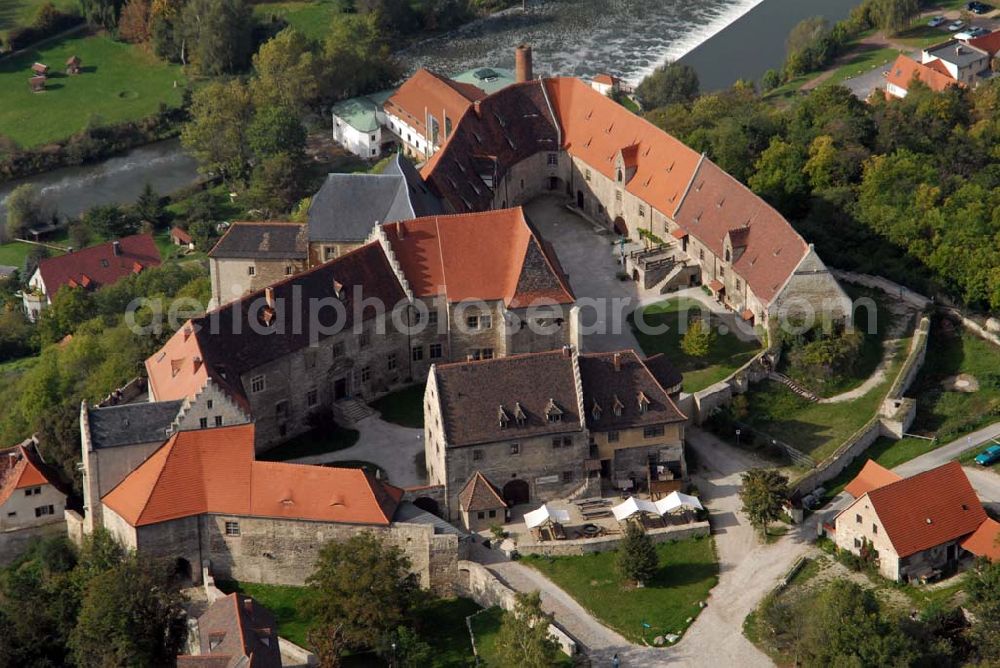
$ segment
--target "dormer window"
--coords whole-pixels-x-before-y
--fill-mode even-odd
[[[624,405],[616,395],[613,398],[613,404],[612,409],[615,416],[620,417],[623,411]]]
[[[594,420],[599,420],[601,416],[602,410],[599,404],[594,400],[592,407],[592,416]]]
[[[650,403],[650,401],[646,395],[640,390],[637,397],[639,412],[641,414],[647,413]]]
[[[546,405],[545,413],[547,420],[551,423],[561,422],[562,420],[563,412],[551,397],[547,406]]]
[[[520,403],[516,401],[515,405],[514,416],[517,426],[521,427],[525,426],[527,418]]]
[[[510,418],[503,406],[502,405],[499,407],[498,414],[499,424],[501,429],[505,429],[509,426]]]

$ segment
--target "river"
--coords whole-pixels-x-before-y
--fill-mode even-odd
[[[704,91],[727,87],[739,78],[757,80],[767,68],[778,67],[784,58],[784,39],[792,27],[803,18],[820,14],[833,21],[843,18],[859,0],[579,0],[528,0],[526,12],[517,7],[469,24],[450,33],[420,42],[399,54],[410,71],[423,65],[449,74],[480,66],[513,67],[514,46],[525,42],[533,45],[536,74],[557,74],[587,76],[607,72],[635,82],[666,60],[679,59],[696,68]],[[177,139],[141,147],[98,164],[60,169],[0,186],[0,221],[6,195],[19,183],[30,182],[40,187],[47,202],[63,216],[75,216],[100,203],[133,203],[147,182],[159,193],[170,193],[197,180],[196,161],[183,152]]]

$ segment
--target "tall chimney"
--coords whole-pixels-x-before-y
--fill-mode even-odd
[[[274,291],[273,287],[269,286],[265,288],[265,297],[267,306],[271,308],[275,308],[275,300]]]
[[[617,372],[621,370],[621,355],[618,351],[613,354],[613,366],[615,371]]]
[[[532,47],[523,43],[516,48],[516,54],[515,77],[517,82],[523,82],[533,80],[532,57]]]
[[[121,255],[120,241],[116,240],[114,241],[113,242],[113,253],[116,257]]]

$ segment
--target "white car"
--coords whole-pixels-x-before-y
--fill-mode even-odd
[[[947,30],[951,32],[955,32],[961,29],[966,23],[962,20],[955,20],[947,26]]]
[[[942,25],[946,22],[946,17],[938,15],[932,18],[928,21],[927,26],[934,28],[938,27]]]
[[[963,40],[963,41],[972,39],[975,35],[970,31],[966,30],[959,32],[955,33],[954,38],[958,40]]]

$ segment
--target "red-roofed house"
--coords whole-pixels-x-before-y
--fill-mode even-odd
[[[103,525],[126,546],[151,556],[174,560],[179,570],[199,581],[202,565],[210,564],[215,576],[255,582],[301,584],[311,572],[319,549],[330,540],[344,540],[360,531],[377,531],[405,549],[424,585],[447,588],[449,577],[444,571],[454,562],[430,562],[431,549],[458,556],[455,534],[436,534],[433,525],[393,522],[404,491],[379,480],[365,470],[255,461],[253,424],[177,432],[100,500]]]
[[[421,68],[402,85],[383,105],[389,129],[400,138],[408,154],[426,160],[445,143],[466,111],[472,103],[485,97],[483,90],[471,84],[458,82],[425,69]]]
[[[34,441],[30,439],[23,443],[0,451],[0,533],[29,528],[63,521],[67,496],[53,470],[41,459]],[[6,537],[0,537],[0,542],[12,540]]]
[[[183,326],[146,364],[151,399],[158,401],[189,400],[209,386],[222,389],[255,420],[259,450],[276,444],[307,430],[309,416],[327,406],[338,412],[344,401],[358,398],[366,401],[425,378],[432,363],[495,357],[578,345],[577,310],[566,277],[551,247],[535,231],[518,208],[463,215],[427,217],[375,227],[371,242],[335,259],[247,295]],[[332,308],[311,309],[324,300],[345,304],[342,315]],[[422,325],[407,333],[393,324],[393,318]],[[508,323],[530,320],[540,327],[509,327]],[[259,314],[270,308],[271,325],[262,326]],[[385,307],[354,309],[363,303]]]
[[[95,289],[112,284],[121,279],[161,264],[161,257],[152,236],[148,234],[139,234],[93,246],[59,256],[42,259],[29,281],[23,297],[25,310],[29,318],[34,321],[43,307],[50,305],[57,291],[65,286]]]
[[[602,95],[607,96],[611,93],[619,90],[621,82],[620,78],[607,74],[598,74],[591,81],[591,87]]]
[[[868,469],[849,485],[862,494],[835,518],[836,543],[839,548],[859,555],[867,544],[876,551],[879,571],[886,578],[903,581],[934,576],[961,558],[963,549],[986,556],[997,552],[985,543],[984,535],[996,535],[981,503],[959,463],[951,462],[934,469],[903,479],[892,481],[883,473]]]
[[[855,478],[845,486],[844,491],[856,499],[875,489],[903,479],[899,475],[890,470],[883,467],[873,460],[869,459]]]
[[[762,324],[785,303],[794,301],[836,318],[850,316],[850,301],[813,249],[776,210],[705,157],[577,78],[563,77],[515,83],[471,105],[447,144],[424,165],[421,174],[450,211],[469,212],[517,206],[545,192],[570,196],[583,215],[632,240],[661,239],[675,257],[675,272],[665,274],[647,288],[684,287],[717,281],[716,298],[746,319]]]
[[[277,622],[273,614],[252,598],[241,594],[233,593],[214,601],[189,629],[189,644],[197,651],[192,654],[177,656],[177,668],[202,668],[218,666],[222,668],[282,668]]]
[[[926,63],[920,63],[907,56],[900,54],[886,73],[886,94],[893,97],[902,98],[906,97],[912,82],[917,79],[934,91],[941,92],[953,85],[966,85],[957,80],[950,74],[944,63],[938,60],[931,60]]]

